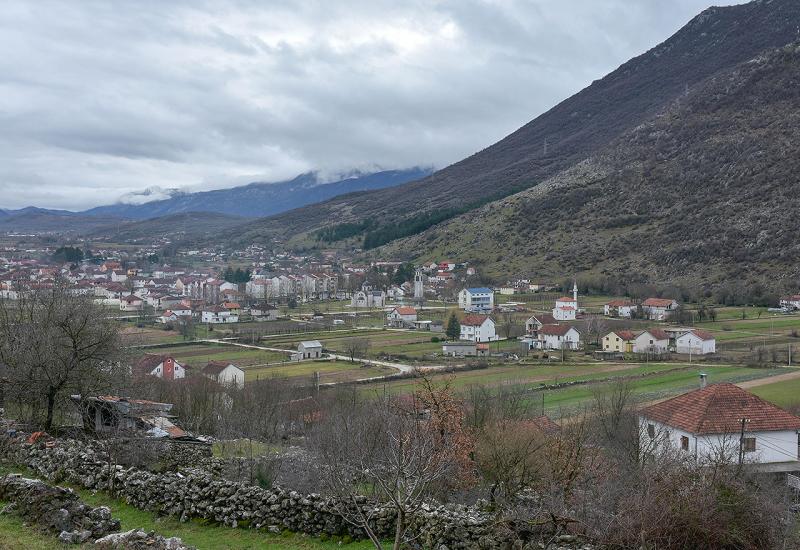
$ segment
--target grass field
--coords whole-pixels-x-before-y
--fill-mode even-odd
[[[755,387],[749,390],[753,393],[781,407],[797,407],[800,403],[800,379],[793,379]]]
[[[168,347],[162,347],[145,350],[149,353],[169,355],[174,357],[180,363],[185,363],[192,366],[199,367],[205,366],[209,361],[229,361],[242,368],[258,365],[288,361],[290,354],[273,351],[250,349],[220,344],[193,344]]]
[[[328,383],[350,381],[397,373],[394,368],[375,366],[364,366],[358,361],[354,362],[334,360],[335,361],[319,361],[292,363],[267,367],[245,368],[245,381],[273,378],[310,380],[314,372],[320,372],[320,383]]]
[[[139,528],[169,537],[174,536],[180,537],[184,542],[203,550],[321,550],[339,548],[358,550],[372,548],[371,543],[359,542],[343,545],[336,541],[323,542],[318,539],[289,533],[279,535],[244,529],[235,529],[195,520],[183,523],[174,518],[158,517],[129,505],[122,500],[112,497],[101,491],[95,492],[73,487],[83,500],[91,506],[109,506],[114,517],[121,520],[121,531]],[[58,542],[56,537],[42,532],[33,527],[24,526],[22,521],[15,515],[0,515],[0,549],[63,550],[66,546]],[[0,473],[5,474],[12,470],[1,468]],[[29,476],[31,472],[20,472]],[[84,548],[93,548],[91,544]]]

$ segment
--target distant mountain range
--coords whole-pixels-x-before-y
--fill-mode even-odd
[[[173,189],[152,188],[124,197],[129,202],[96,207],[79,212],[31,207],[13,210],[0,208],[0,232],[51,232],[92,233],[97,236],[105,232],[124,238],[128,236],[141,236],[143,228],[135,223],[127,230],[126,223],[157,218],[168,229],[170,216],[187,214],[208,213],[213,214],[213,228],[218,229],[244,223],[246,218],[262,217],[321,201],[340,195],[395,186],[427,176],[431,173],[431,169],[415,167],[403,170],[392,170],[369,173],[356,172],[331,182],[323,181],[316,172],[302,174],[291,180],[274,183],[256,183],[225,189],[191,193]],[[175,216],[176,226],[182,227],[189,222],[197,222],[199,216]],[[148,201],[152,196],[158,199]]]
[[[794,214],[800,206],[800,177],[799,64],[793,43],[800,35],[800,0],[757,0],[746,4],[705,10],[662,44],[631,60],[495,144],[424,179],[391,188],[338,197],[321,204],[289,211],[223,232],[222,239],[251,242],[278,236],[306,247],[324,235],[344,235],[341,246],[390,244],[375,249],[372,256],[428,260],[442,257],[472,261],[494,275],[570,276],[584,272],[649,282],[747,283],[751,275],[771,285],[793,286],[800,277],[797,246],[786,239],[800,230]]]
[[[387,188],[425,177],[431,173],[430,169],[416,167],[411,169],[382,171],[375,173],[356,173],[328,183],[321,180],[316,172],[302,174],[290,180],[274,183],[257,183],[225,189],[188,193],[177,190],[148,190],[136,196],[137,202],[149,194],[169,194],[169,198],[136,204],[120,203],[92,208],[81,213],[92,216],[110,216],[140,220],[185,212],[212,212],[243,217],[264,217],[309,204],[326,200],[339,195],[361,191]]]

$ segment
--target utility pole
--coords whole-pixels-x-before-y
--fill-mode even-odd
[[[739,457],[738,464],[740,468],[743,464],[744,452],[744,440],[745,426],[750,420],[746,418],[742,418],[741,421],[740,446],[739,444]]]

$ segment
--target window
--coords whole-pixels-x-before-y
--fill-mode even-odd
[[[689,438],[686,436],[681,436],[681,449],[684,451],[689,451]]]
[[[756,437],[744,437],[742,443],[744,452],[756,452]]]
[[[649,437],[652,439],[655,437],[655,428],[654,424],[650,423],[649,423],[647,427],[647,432]]]

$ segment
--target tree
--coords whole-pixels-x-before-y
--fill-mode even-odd
[[[503,314],[502,321],[502,325],[503,331],[505,338],[509,339],[516,336],[516,329],[518,325],[515,315],[511,312],[507,312]]]
[[[460,324],[454,312],[449,319],[446,328],[446,336],[452,340],[456,340],[460,338],[461,329]]]
[[[23,409],[28,411],[31,421],[41,425],[45,431],[51,429],[57,408],[73,393],[85,394],[108,391],[125,378],[121,362],[123,356],[118,327],[115,321],[107,318],[107,314],[88,297],[69,294],[60,284],[51,290],[21,294],[17,301],[0,300],[0,361],[4,366],[9,398]]]
[[[349,338],[344,343],[344,347],[346,354],[350,357],[350,361],[354,362],[356,357],[366,358],[370,343],[368,339],[362,338]]]
[[[78,263],[84,259],[84,253],[80,248],[68,246],[62,246],[55,251],[52,257],[54,262],[73,263]]]

